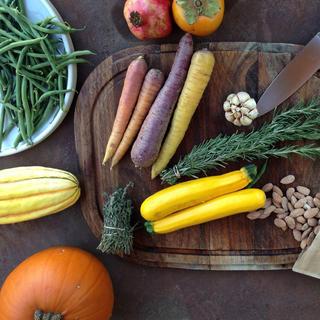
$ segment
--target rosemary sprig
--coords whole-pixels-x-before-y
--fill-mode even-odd
[[[242,160],[251,161],[257,159],[267,159],[270,157],[288,157],[289,155],[296,154],[304,157],[313,158],[320,156],[320,148],[313,144],[302,146],[293,145],[282,147],[276,147],[277,142],[307,140],[320,140],[320,132],[319,128],[320,120],[320,104],[318,99],[305,104],[301,103],[281,113],[275,114],[271,123],[266,123],[260,128],[249,133],[236,133],[230,136],[224,135],[220,135],[216,137],[205,141],[196,147],[173,167],[165,170],[161,173],[161,178],[165,183],[174,184],[182,177],[196,177],[200,173],[206,174],[208,170],[220,167],[224,167],[227,163]]]
[[[133,183],[129,183],[126,187],[117,189],[113,194],[109,195],[106,194],[106,198],[103,212],[104,220],[104,225],[100,245],[99,243],[98,249],[104,253],[120,255],[129,254],[131,253],[133,244],[133,232],[135,227],[131,225],[132,205],[132,201],[127,196],[128,188],[133,187]]]

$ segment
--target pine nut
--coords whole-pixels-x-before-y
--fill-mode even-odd
[[[280,204],[282,200],[282,198],[277,192],[273,192],[272,195],[272,197],[275,202]]]
[[[311,196],[307,196],[306,198],[307,202],[308,205],[312,208],[316,207],[315,206],[313,199]]]
[[[297,208],[299,209],[294,209],[290,214],[290,216],[294,217],[294,218],[304,215],[305,211],[301,208]]]
[[[313,232],[311,232],[308,237],[307,240],[307,246],[310,246],[312,243],[315,237],[315,233]]]
[[[296,220],[300,223],[302,224],[306,223],[306,219],[302,216],[298,216]]]
[[[303,207],[306,203],[305,197],[304,199],[301,199],[297,201],[294,205],[294,208],[297,208],[295,209],[299,208],[303,208]]]
[[[293,231],[293,236],[296,241],[300,242],[301,240],[301,236],[302,236],[301,232],[295,229]]]
[[[286,211],[282,208],[277,208],[273,211],[277,214],[284,214],[285,212]]]
[[[304,199],[305,197],[306,196],[301,193],[297,192],[295,192],[294,195],[298,200],[300,199]]]
[[[270,192],[273,188],[273,184],[272,183],[269,183],[265,184],[262,188],[263,191],[267,193],[268,192]]]
[[[304,250],[306,248],[307,244],[307,239],[303,239],[300,244],[301,249]]]
[[[287,226],[285,221],[281,219],[277,218],[274,221],[274,225],[279,228],[281,228],[284,232],[287,228]]]
[[[288,211],[288,199],[286,197],[282,197],[281,202],[282,208],[286,211]]]
[[[297,202],[298,201],[296,197],[293,195],[290,199],[292,205],[294,206]]]
[[[289,188],[288,190],[287,188],[286,195],[289,200],[290,198],[291,200],[291,198],[293,195],[295,191],[295,189],[293,188]]]
[[[302,234],[302,240],[308,237],[309,234],[311,233],[312,229],[310,226],[309,228],[305,230]]]
[[[317,197],[320,201],[320,193],[317,193],[315,196],[316,199]]]
[[[285,221],[287,225],[290,229],[294,229],[295,227],[295,221],[292,217],[288,216],[284,218]]]
[[[320,231],[320,225],[316,226],[314,229],[314,233],[317,235]]]
[[[277,202],[274,200],[272,200],[273,205],[277,208],[281,208],[281,203]]]
[[[308,225],[312,227],[313,227],[317,226],[318,222],[318,220],[314,218],[309,218],[307,221]]]
[[[288,203],[288,208],[291,213],[294,209],[293,205],[289,202]]]
[[[306,223],[302,225],[301,231],[305,231],[310,228],[308,224],[309,223]]]
[[[259,218],[263,212],[264,211],[261,210],[257,211],[251,212],[247,214],[247,218],[250,220],[255,220]]]
[[[300,223],[296,223],[296,230],[302,231],[303,225]]]
[[[273,192],[277,193],[280,197],[283,197],[283,192],[282,191],[278,186],[274,185],[273,188]]]
[[[284,185],[292,184],[295,180],[295,176],[291,175],[289,175],[281,179],[280,183]]]
[[[298,192],[306,196],[308,196],[310,193],[310,189],[306,187],[302,186],[298,186],[297,189]]]
[[[319,212],[319,208],[312,208],[308,209],[304,214],[304,217],[307,219],[315,217]]]
[[[266,201],[264,208],[266,208],[270,206],[271,206],[272,202],[272,199],[271,198],[267,198]]]
[[[320,199],[316,197],[313,199],[313,201],[316,207],[320,208]]]
[[[288,213],[283,213],[281,214],[277,214],[277,218],[282,219],[283,219],[288,216]]]
[[[270,216],[271,214],[276,208],[276,207],[272,205],[268,207],[269,208],[264,209],[263,213],[261,214],[259,218],[262,219],[264,219]]]

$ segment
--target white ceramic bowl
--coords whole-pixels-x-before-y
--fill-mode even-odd
[[[16,150],[12,147],[14,140],[18,133],[18,129],[14,128],[11,133],[7,136],[2,145],[2,150],[0,153],[0,157],[12,155],[29,149],[46,139],[50,134],[56,130],[68,113],[74,97],[74,92],[70,92],[65,95],[64,111],[59,110],[56,114],[52,115],[50,119],[32,136],[33,144],[28,146],[25,142],[20,143]],[[25,6],[28,17],[35,22],[42,20],[47,17],[57,17],[57,20],[62,22],[63,20],[58,12],[49,0],[25,0]],[[77,69],[76,65],[68,65],[67,89],[76,89],[77,75]],[[61,35],[60,37],[62,38],[66,53],[70,53],[74,51],[73,44],[70,35]]]

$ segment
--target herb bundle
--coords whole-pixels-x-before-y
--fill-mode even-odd
[[[127,196],[128,189],[134,185],[130,183],[124,188],[120,188],[110,195],[106,195],[106,199],[103,211],[104,224],[101,241],[98,247],[99,250],[105,253],[121,255],[131,253],[133,244],[133,232],[135,227],[131,226],[132,206],[132,201]]]
[[[270,157],[287,157],[292,154],[296,154],[305,157],[312,158],[320,156],[320,147],[314,144],[307,144],[303,146],[295,145],[290,145],[282,147],[276,147],[278,142],[305,140],[320,140],[320,103],[317,99],[306,104],[302,103],[296,105],[281,113],[276,114],[271,122],[265,124],[260,128],[247,133],[235,133],[229,136],[225,135],[220,135],[216,137],[205,141],[199,145],[195,146],[192,151],[183,158],[173,167],[165,170],[161,173],[161,178],[165,183],[174,184],[182,177],[196,177],[200,173],[206,174],[208,170],[214,169],[220,167],[224,167],[227,163],[242,160],[251,161],[257,159],[267,159]]]
[[[39,129],[60,110],[64,110],[65,94],[73,90],[67,89],[68,67],[71,64],[83,63],[87,61],[81,57],[92,53],[88,50],[66,53],[60,36],[77,30],[64,23],[60,23],[55,17],[49,17],[35,24],[25,15],[24,0],[0,0],[0,150],[3,141],[16,126],[18,132],[12,147],[17,147],[22,140],[27,144],[32,144],[32,136]]]

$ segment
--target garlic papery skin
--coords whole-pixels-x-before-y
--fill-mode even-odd
[[[232,123],[237,126],[248,126],[252,124],[253,120],[259,116],[255,99],[251,98],[247,92],[240,92],[236,94],[233,93],[229,95],[223,105],[223,108],[225,112],[225,116],[226,120]]]

